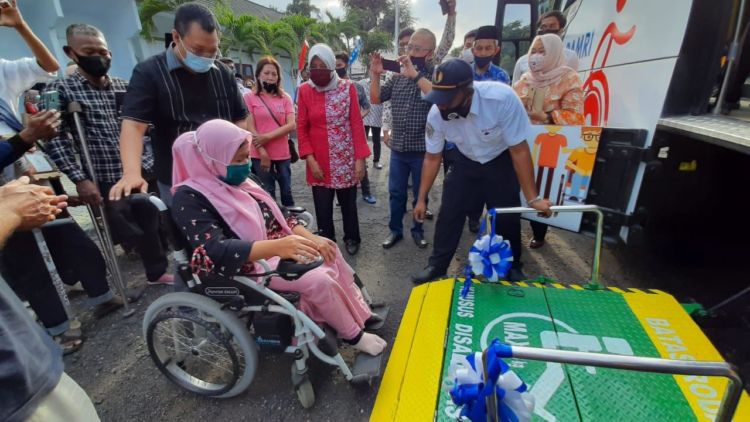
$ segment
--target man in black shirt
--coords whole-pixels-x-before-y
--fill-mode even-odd
[[[149,124],[153,124],[152,141],[155,158],[155,167],[160,193],[167,205],[171,205],[171,182],[172,164],[171,147],[175,139],[181,134],[195,129],[206,121],[218,118],[234,122],[243,128],[248,113],[232,73],[228,68],[217,61],[219,50],[218,25],[214,16],[207,7],[194,3],[187,3],[177,8],[172,34],[174,41],[167,50],[138,64],[134,69],[123,105],[123,119],[120,137],[120,150],[123,167],[123,176],[112,188],[109,195],[111,200],[117,200],[135,190],[146,192],[147,183],[141,175],[141,159],[143,148],[143,138]]]

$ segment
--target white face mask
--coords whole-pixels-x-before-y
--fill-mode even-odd
[[[472,52],[470,48],[466,48],[462,50],[461,57],[463,60],[470,64],[474,64],[474,57]]]
[[[529,69],[532,71],[540,71],[542,68],[545,56],[542,54],[537,54],[531,54],[528,59]]]

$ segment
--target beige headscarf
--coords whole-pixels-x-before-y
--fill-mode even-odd
[[[560,81],[563,76],[569,72],[574,71],[573,69],[565,65],[564,47],[561,38],[555,34],[543,34],[535,37],[531,44],[528,55],[530,63],[532,59],[532,49],[537,40],[541,40],[544,47],[545,53],[540,68],[536,70],[531,69],[523,76],[530,87],[540,88],[555,84]]]

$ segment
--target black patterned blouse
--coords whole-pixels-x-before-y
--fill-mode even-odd
[[[214,272],[230,276],[244,271],[243,267],[247,263],[254,240],[240,240],[238,235],[227,225],[219,213],[206,197],[199,192],[187,186],[181,186],[176,190],[171,211],[174,219],[188,245],[188,249],[193,251],[193,256],[191,262],[193,272]],[[261,209],[266,225],[268,239],[277,239],[285,236],[279,222],[275,219],[269,206],[261,201],[257,201]],[[288,212],[285,207],[280,207],[290,228],[298,224],[297,219]]]

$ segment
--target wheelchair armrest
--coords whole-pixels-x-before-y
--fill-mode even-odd
[[[324,261],[321,257],[309,263],[299,263],[296,261],[288,259],[284,259],[280,260],[278,265],[274,272],[280,277],[286,280],[291,281],[296,280],[303,276],[307,272],[322,265]]]
[[[290,213],[295,214],[300,214],[306,212],[306,208],[299,206],[292,206],[290,207],[286,207],[286,208]]]

